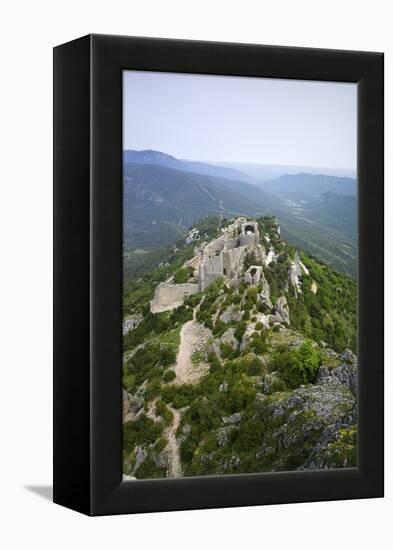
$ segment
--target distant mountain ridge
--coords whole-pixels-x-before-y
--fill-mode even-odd
[[[266,213],[278,208],[280,201],[266,194],[255,185],[222,178],[181,171],[158,164],[144,164],[128,162],[124,168],[124,240],[129,246],[154,247],[172,242],[197,219],[205,215],[213,213],[229,217],[240,214]]]
[[[209,214],[220,215],[226,218],[241,215],[261,216],[269,214],[277,217],[286,239],[345,272],[356,274],[357,236],[357,218],[356,180],[350,178],[307,174],[287,175],[263,184],[251,183],[243,180],[202,173],[216,166],[200,163],[189,163],[158,151],[124,151],[123,185],[124,209],[124,247],[129,250],[138,249],[154,250],[175,243],[196,220]]]
[[[300,173],[298,174],[286,174],[274,179],[259,184],[259,187],[269,193],[274,193],[289,194],[287,193],[306,194],[315,197],[327,192],[331,192],[335,194],[356,196],[357,192],[357,180],[353,178],[333,176],[329,175],[317,174]]]
[[[181,160],[160,151],[152,150],[123,150],[123,160],[124,164],[132,163],[160,165],[186,172],[194,172],[199,174],[225,178],[238,181],[243,181],[251,183],[255,183],[254,178],[240,171],[227,167],[207,163],[185,160]]]

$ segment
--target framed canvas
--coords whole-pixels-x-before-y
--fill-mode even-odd
[[[54,502],[89,515],[97,515],[378,497],[383,493],[383,53],[374,53],[97,35],[90,35],[54,48]]]

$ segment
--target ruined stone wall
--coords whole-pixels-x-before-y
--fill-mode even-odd
[[[246,272],[244,276],[245,282],[246,282],[252,286],[255,286],[260,282],[262,274],[262,267],[260,266],[250,266]]]
[[[240,246],[253,246],[253,245],[258,243],[259,241],[259,234],[255,233],[251,233],[247,234],[241,234],[239,238],[240,242]]]
[[[225,244],[225,240],[221,237],[213,241],[206,246],[204,251],[204,255],[207,256],[214,256],[220,253],[224,248]]]
[[[225,243],[225,250],[230,250],[235,248],[239,246],[239,238],[235,237],[237,238],[232,238],[228,239]]]
[[[210,257],[205,259],[200,266],[199,273],[200,289],[203,290],[218,278],[223,276],[223,253],[221,253],[217,256]]]
[[[172,284],[164,282],[158,285],[155,292],[153,300],[150,303],[150,308],[152,313],[157,313],[173,309],[183,304],[185,295],[189,295],[197,293],[199,290],[199,285],[191,283],[176,284]]]

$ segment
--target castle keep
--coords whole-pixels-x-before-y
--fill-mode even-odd
[[[251,249],[258,259],[265,263],[265,249],[260,243],[258,223],[254,221],[249,221],[245,218],[238,218],[230,225],[222,230],[222,234],[214,240],[195,249],[195,256],[188,262],[184,264],[184,268],[194,268],[194,274],[189,283],[175,284],[173,276],[157,286],[154,297],[150,304],[152,314],[172,309],[181,306],[185,297],[204,290],[218,278],[223,277],[227,279],[234,285],[243,277],[241,271],[245,254]],[[255,283],[253,273],[252,280]]]

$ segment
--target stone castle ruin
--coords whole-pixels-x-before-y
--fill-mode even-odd
[[[241,217],[237,219],[230,225],[222,230],[222,234],[217,238],[209,243],[205,243],[195,249],[195,256],[190,261],[185,263],[184,268],[194,268],[194,275],[188,283],[175,284],[173,276],[157,286],[153,299],[150,303],[151,313],[157,313],[173,309],[182,305],[185,297],[204,290],[217,279],[221,277],[228,280],[231,284],[236,285],[242,278],[242,269],[245,256],[249,250],[253,252],[255,256],[261,263],[265,264],[266,260],[265,248],[260,244],[260,236],[257,222]],[[254,285],[258,284],[262,269],[257,266],[251,266],[245,276],[246,281]]]

